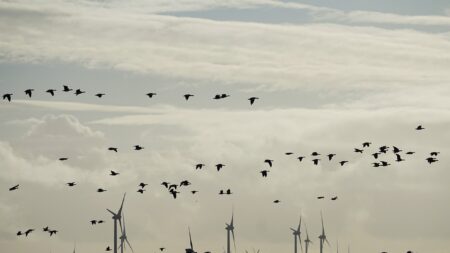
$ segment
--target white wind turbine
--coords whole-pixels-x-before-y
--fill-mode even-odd
[[[225,228],[227,231],[227,253],[231,253],[230,240],[230,233],[232,234],[234,246],[234,250],[236,251],[235,237],[234,232],[234,214],[232,211],[232,216],[230,224],[227,224],[226,222],[226,228]]]
[[[310,244],[312,244],[312,242],[309,237],[309,235],[307,229],[306,222],[305,224],[306,238],[304,242],[305,242],[305,253],[308,253],[309,245]]]
[[[303,252],[302,243],[300,236],[301,232],[301,215],[300,218],[299,224],[296,230],[292,228],[289,228],[293,231],[294,239],[294,253],[297,253],[297,247],[298,242],[297,239],[299,240],[301,248],[302,253]]]
[[[121,223],[122,215],[122,211],[125,198],[125,193],[120,207],[117,213],[115,213],[108,209],[106,210],[109,212],[113,215],[112,219],[114,220],[114,244],[113,253],[117,253],[117,224],[119,221],[120,228],[122,231],[122,221]]]
[[[320,236],[319,235],[320,243],[320,253],[323,253],[323,247],[325,241],[329,246],[330,244],[327,239],[325,232],[323,220],[323,216],[321,211],[322,232]]]
[[[120,241],[121,239],[120,245],[121,253],[123,253],[125,246],[125,242],[127,243],[133,253],[134,251],[131,245],[128,240],[126,232],[126,227],[124,215],[123,216],[122,221],[123,219],[123,224],[122,235],[120,237]]]

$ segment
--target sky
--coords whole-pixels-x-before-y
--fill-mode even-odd
[[[12,93],[12,101],[0,100],[0,244],[5,252],[72,252],[76,243],[76,252],[103,252],[108,245],[112,247],[113,222],[106,208],[117,210],[125,192],[124,212],[128,238],[135,252],[158,252],[161,246],[167,252],[182,252],[189,247],[188,226],[191,230],[196,252],[223,252],[226,245],[226,224],[234,213],[237,252],[293,252],[293,237],[290,227],[296,227],[301,214],[303,241],[307,230],[313,242],[309,252],[319,252],[320,216],[322,211],[330,247],[325,245],[325,252],[345,251],[349,246],[352,252],[422,252],[447,253],[450,234],[449,172],[450,112],[450,3],[446,1],[401,0],[397,1],[325,0],[286,1],[266,0],[155,0],[151,1],[85,0],[0,0],[0,94]],[[405,162],[396,162],[392,151],[382,157],[393,165],[375,168],[373,154],[383,145],[400,147]],[[187,179],[193,184],[182,188],[174,200],[160,182],[178,183]],[[62,92],[63,84],[87,92],[79,96]],[[440,152],[437,163],[429,164],[424,160],[434,151]],[[313,165],[310,154],[314,151],[321,153],[319,165]],[[361,154],[353,152],[364,142],[373,143]],[[60,231],[52,237],[41,231],[46,226]],[[143,195],[136,192],[140,182],[149,183]],[[27,237],[15,235],[29,228],[37,229]],[[232,189],[233,195],[219,196],[219,189]],[[213,100],[214,94],[231,94],[227,99]],[[94,218],[106,221],[94,227],[88,222]],[[23,93],[30,88],[35,90],[31,99]],[[264,159],[274,159],[272,169],[264,163]],[[269,176],[263,179],[259,171],[269,169]],[[213,166],[219,163],[227,165],[219,172]],[[196,95],[186,102],[182,96],[187,93]],[[196,163],[205,163],[205,169],[195,170]],[[107,94],[101,100],[93,95],[100,92]],[[248,97],[260,97],[252,106]],[[70,189],[65,183],[73,181],[78,184]],[[118,147],[119,153],[108,151],[108,147]],[[118,171],[120,176],[109,176],[110,170]],[[17,184],[21,185],[15,192],[7,189]],[[144,146],[142,151],[133,150],[134,145]],[[331,162],[324,155],[337,154]],[[149,91],[158,94],[150,99],[146,95]],[[57,89],[54,97],[46,89]],[[96,193],[100,186],[108,191]],[[414,130],[421,124],[426,130]],[[296,156],[306,156],[301,163]],[[348,159],[343,167],[337,163]]]

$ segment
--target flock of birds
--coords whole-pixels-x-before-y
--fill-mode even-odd
[[[63,85],[62,93],[63,92],[67,93],[70,92],[74,92],[75,95],[78,96],[86,93],[86,91],[79,89],[75,89],[75,91],[71,88],[67,85]],[[228,94],[223,93],[221,94],[216,94],[212,99],[216,100],[224,99],[231,96]],[[12,93],[6,93],[2,95],[3,99],[3,100],[7,100],[10,103],[14,94]],[[35,91],[34,89],[27,89],[24,92],[30,99]],[[255,101],[259,99],[259,97],[257,97],[253,96],[253,97],[248,98],[250,105],[254,105]],[[56,89],[49,89],[44,92],[51,94],[49,95],[54,96],[57,91]],[[187,101],[192,97],[196,96],[188,93],[183,95],[184,99]],[[145,95],[149,97],[147,98],[152,98],[158,94],[154,92],[150,92]],[[101,98],[107,94],[104,93],[95,93],[94,96]]]
[[[373,167],[386,167],[392,165],[386,156],[391,150],[395,157],[394,162],[401,162],[405,161],[407,156],[415,155],[415,151],[404,151],[400,148],[396,146],[388,146],[384,145],[377,148],[375,152],[370,152],[369,148],[372,146],[372,142],[364,142],[361,146],[353,149],[354,153],[362,154],[369,153],[375,160],[371,163]],[[303,155],[295,155],[296,159],[300,163],[304,163],[308,158],[314,166],[318,166],[320,163],[337,161],[340,166],[344,166],[350,161],[342,159],[337,160],[337,155],[333,153],[324,154],[314,151],[309,156]],[[186,188],[192,185],[188,180],[184,180],[179,183],[174,183],[163,181],[161,184],[175,200],[180,193],[182,189]],[[259,171],[263,178],[267,178],[271,168],[274,166],[275,160],[267,158],[262,161],[267,167]],[[424,160],[430,164],[440,161],[437,158],[440,152],[432,151]],[[67,85],[63,85],[62,92],[69,92],[73,91],[76,96],[87,93],[80,89],[74,90]],[[143,194],[146,190],[147,183],[142,182],[137,185],[137,193]],[[24,231],[18,231],[15,235],[28,237],[35,229],[31,228]],[[58,231],[45,226],[42,230],[52,236],[58,232]],[[230,195],[234,193],[230,189],[220,189],[218,195]],[[213,97],[214,100],[225,99],[231,95],[225,94],[218,94]],[[222,163],[218,163],[214,165],[218,173],[227,166]],[[195,170],[200,170],[204,169],[208,166],[202,163],[193,165]],[[8,93],[3,95],[3,100],[7,100],[11,102],[13,94]],[[101,220],[94,219],[90,221],[91,225],[95,225],[105,223]],[[140,145],[133,145],[133,151],[140,151],[145,148]],[[28,89],[24,91],[28,97],[32,97],[34,89]],[[109,175],[115,177],[120,175],[119,171],[110,170]],[[119,152],[119,147],[108,147],[107,150],[117,153]],[[49,89],[45,91],[54,97],[57,89]],[[259,98],[257,97],[252,97],[248,99],[251,106]],[[76,181],[65,183],[69,187],[74,187],[78,185]],[[18,184],[9,188],[9,192],[18,190],[20,185]],[[194,95],[192,94],[184,94],[183,96],[187,102]],[[423,126],[419,125],[414,130],[421,131],[426,130]],[[150,98],[157,95],[154,91],[146,94]],[[101,98],[106,95],[104,93],[96,93],[95,96]],[[106,192],[107,190],[103,188],[97,188],[98,193]],[[69,160],[69,157],[57,158],[62,162]],[[294,152],[286,152],[285,156],[294,156]],[[329,198],[333,201],[338,200],[338,196],[333,196]],[[196,194],[199,190],[190,190],[190,194]],[[272,202],[278,205],[281,201],[277,199]],[[325,196],[316,196],[320,200],[325,199]],[[112,249],[108,246],[105,251],[109,251]],[[164,247],[159,249],[163,251]]]

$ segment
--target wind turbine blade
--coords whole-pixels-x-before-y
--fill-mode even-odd
[[[118,213],[119,217],[121,215],[124,202],[126,193],[125,193],[123,197],[123,199],[119,210]]]
[[[235,239],[234,230],[235,229],[231,230],[233,239],[234,247],[235,253],[236,251],[236,246]]]
[[[193,245],[191,235],[190,228],[188,227],[189,232],[190,244],[192,251],[193,249]]]
[[[122,219],[117,220],[119,221],[120,230],[123,234],[123,232]]]
[[[300,231],[301,227],[301,217],[300,215],[300,219],[297,231]]]
[[[300,237],[300,234],[298,234],[298,238],[300,243],[301,248],[301,252],[303,252],[303,248],[302,241]]]
[[[324,227],[323,219],[322,210],[321,212],[321,216],[322,230],[322,234],[325,234]]]
[[[116,214],[110,210],[109,209],[105,209],[112,214],[114,216],[116,216]]]
[[[296,232],[296,230],[292,228],[289,228],[294,232]]]
[[[331,248],[331,246],[328,240],[327,239],[326,237],[325,240],[329,247],[330,246]]]
[[[129,241],[128,242],[128,238],[124,239],[126,240],[126,242],[130,248],[133,253],[134,251]]]

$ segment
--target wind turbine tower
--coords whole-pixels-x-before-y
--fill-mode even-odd
[[[300,233],[301,225],[301,215],[300,218],[299,224],[296,230],[292,228],[289,228],[293,231],[294,239],[294,253],[297,253],[297,246],[298,248],[297,243],[298,245],[297,238],[300,242],[301,250],[303,253],[302,242],[300,237],[301,231]]]
[[[113,253],[117,253],[117,248],[118,250],[117,243],[117,223],[119,223],[121,231],[122,229],[122,211],[125,198],[125,193],[120,207],[117,213],[115,213],[112,211],[108,209],[106,210],[109,212],[113,215],[112,218],[114,221],[114,244]]]
[[[187,253],[197,253],[194,251],[193,244],[191,236],[190,228],[188,227],[189,234],[190,244],[190,248],[185,250],[186,252]]]
[[[309,237],[309,235],[307,229],[306,222],[305,224],[306,238],[304,242],[305,242],[305,253],[308,253],[309,245],[310,244],[312,244],[312,242]]]
[[[230,240],[230,234],[231,234],[233,238],[234,248],[236,252],[235,236],[234,233],[234,214],[232,211],[232,215],[230,224],[227,224],[226,222],[226,228],[225,228],[227,231],[227,253],[231,253]]]
[[[134,251],[131,245],[128,240],[126,232],[126,227],[124,215],[123,214],[122,221],[123,219],[123,224],[122,235],[120,237],[120,245],[121,253],[123,253],[125,245],[125,241],[127,243],[133,253]]]
[[[324,228],[323,218],[322,211],[321,213],[322,230],[322,231],[321,235],[318,237],[320,240],[320,253],[323,253],[323,249],[324,243],[325,241],[329,246],[330,244],[327,239]]]

